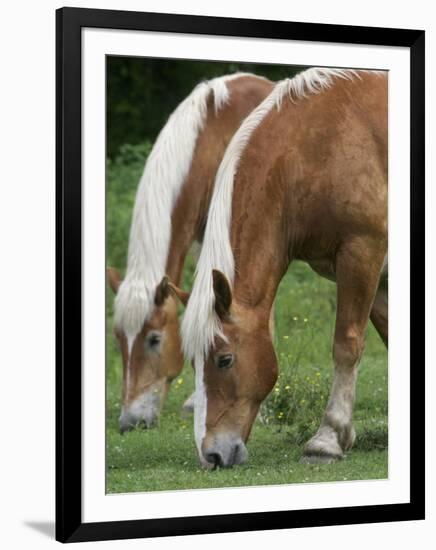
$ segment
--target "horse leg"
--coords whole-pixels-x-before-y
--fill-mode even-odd
[[[364,347],[364,335],[378,285],[384,256],[383,247],[380,243],[356,240],[351,245],[343,246],[337,256],[336,265],[337,287],[337,309],[333,351],[333,356],[335,368],[333,385],[323,420],[316,434],[305,444],[303,462],[329,462],[343,457],[343,452],[351,448],[355,438],[355,432],[352,422],[352,415],[358,366]]]
[[[388,289],[384,286],[379,286],[375,298],[373,306],[371,311],[370,318],[373,324],[384,343],[388,348]]]
[[[185,412],[190,413],[194,412],[195,402],[195,390],[186,400],[183,405],[182,410]]]
[[[184,413],[192,413],[194,412],[195,404],[195,389],[190,396],[186,399],[182,407],[183,414]],[[191,364],[194,371],[195,373],[195,369],[193,361]]]

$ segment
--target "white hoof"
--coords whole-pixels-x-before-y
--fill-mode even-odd
[[[316,435],[307,442],[304,448],[304,463],[330,463],[343,458],[343,450],[340,445],[338,439],[338,435],[334,429],[327,426],[323,426],[318,431]]]

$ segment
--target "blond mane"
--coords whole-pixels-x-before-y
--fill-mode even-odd
[[[215,112],[219,112],[227,103],[230,97],[226,82],[245,75],[245,73],[236,73],[200,83],[191,93],[174,111],[161,131],[148,158],[138,187],[131,225],[126,276],[119,288],[115,302],[115,325],[119,327],[131,338],[138,334],[144,323],[153,314],[155,290],[165,273],[171,237],[171,214],[190,169],[198,136],[203,128],[207,115],[207,103],[209,96],[213,94]]]

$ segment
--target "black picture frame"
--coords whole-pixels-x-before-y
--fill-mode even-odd
[[[56,172],[57,188],[56,209],[57,252],[56,271],[57,324],[56,417],[56,540],[63,542],[88,541],[258,530],[314,526],[384,522],[425,519],[424,382],[424,166],[425,32],[417,30],[255,20],[72,8],[63,8],[56,11]],[[81,31],[83,27],[136,30],[309,41],[409,47],[411,68],[410,83],[411,132],[410,139],[411,170],[410,177],[411,247],[410,402],[411,408],[410,503],[225,515],[82,523],[82,502],[81,379],[80,366],[82,358],[82,292],[81,279],[82,269],[81,108]]]

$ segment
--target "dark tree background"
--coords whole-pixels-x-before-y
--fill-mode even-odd
[[[111,56],[107,58],[107,150],[109,158],[113,159],[118,152],[121,145],[128,144],[133,145],[147,141],[153,143],[158,133],[165,123],[169,115],[200,81],[239,71],[250,72],[275,80],[291,77],[306,67],[265,64],[156,59]]]

